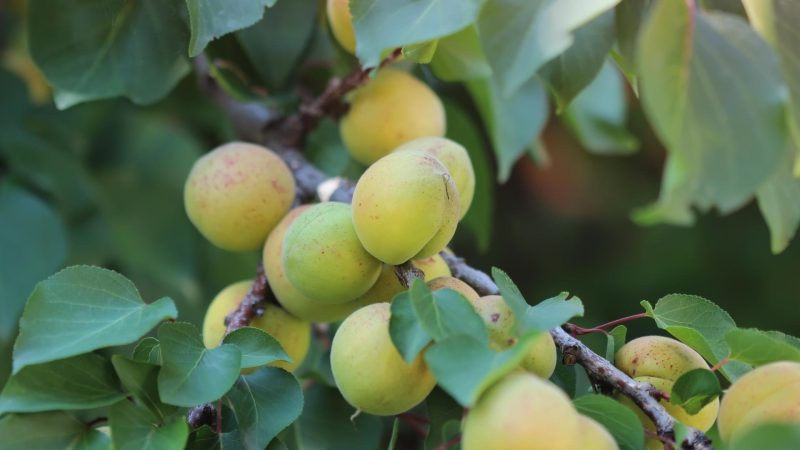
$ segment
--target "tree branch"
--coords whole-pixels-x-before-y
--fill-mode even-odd
[[[297,113],[284,119],[276,121],[272,113],[265,111],[253,111],[253,105],[239,103],[229,98],[214,84],[207,71],[201,71],[203,64],[197,64],[201,86],[228,114],[243,138],[248,139],[259,136],[254,140],[268,146],[282,157],[295,175],[299,198],[305,202],[319,196],[319,190],[327,185],[330,200],[349,203],[352,199],[353,183],[340,179],[331,180],[322,172],[309,163],[298,149],[309,132],[327,115],[336,115],[340,110],[336,105],[342,101],[342,97],[367,80],[370,69],[361,69],[342,79],[333,79],[321,96],[302,107]],[[560,327],[550,331],[557,346],[563,354],[567,363],[579,364],[584,368],[591,379],[630,398],[655,423],[657,436],[666,442],[668,450],[675,438],[675,421],[660,404],[653,394],[652,386],[637,382],[618,369],[610,362],[593,352],[580,341]],[[449,266],[453,275],[470,285],[481,295],[499,294],[499,289],[489,275],[468,265],[464,259],[443,250],[441,254]],[[680,443],[682,449],[701,450],[713,450],[709,439],[699,430],[690,429],[686,439]],[[419,276],[410,264],[397,266],[396,271],[401,281],[407,283]],[[397,57],[396,51],[383,64]]]

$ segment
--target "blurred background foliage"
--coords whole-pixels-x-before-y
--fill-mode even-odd
[[[469,147],[478,176],[477,196],[451,247],[481,269],[497,266],[508,272],[532,303],[566,290],[582,298],[588,314],[579,323],[591,325],[640,312],[639,300],[654,300],[673,292],[697,294],[709,298],[731,313],[740,325],[800,333],[795,299],[800,291],[800,249],[796,243],[779,255],[771,255],[768,230],[753,203],[724,219],[713,213],[701,215],[694,227],[636,226],[630,213],[658,197],[664,154],[632,93],[610,64],[595,82],[609,83],[604,89],[584,91],[569,111],[551,116],[535,152],[516,164],[507,183],[497,184],[488,131],[481,126],[479,107],[462,86],[438,81],[424,67],[415,73],[435,87],[447,105],[448,135]],[[186,218],[182,203],[182,184],[195,158],[213,147],[236,137],[226,118],[197,91],[192,75],[185,76],[167,97],[145,108],[123,100],[105,100],[82,104],[60,111],[54,107],[48,86],[27,53],[22,2],[11,2],[0,14],[0,321],[0,385],[10,368],[10,351],[23,305],[35,283],[70,264],[94,264],[116,269],[134,281],[148,302],[167,294],[178,302],[181,319],[199,324],[210,299],[226,284],[253,276],[259,252],[236,254],[218,250],[202,239]],[[330,76],[349,72],[356,63],[333,45],[322,17],[307,14],[316,1],[282,1],[256,25],[213,42],[206,53],[216,62],[217,76],[244,99],[268,93],[276,107],[290,109],[304,96],[317,91]],[[334,123],[326,122],[310,139],[306,155],[329,174],[356,177],[363,168],[348,159]],[[620,103],[625,129],[593,129],[584,118],[596,107]],[[646,325],[632,323],[631,335],[643,333]]]

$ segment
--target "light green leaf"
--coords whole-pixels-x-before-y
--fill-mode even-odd
[[[499,289],[501,295],[504,301],[511,310],[515,318],[515,323],[512,329],[515,334],[520,334],[519,318],[522,318],[530,307],[517,286],[506,273],[497,267],[493,267],[491,270],[492,277]]]
[[[113,271],[91,266],[74,266],[63,270],[38,284],[28,299],[20,324],[21,331],[14,348],[14,374],[26,366],[69,357],[105,347],[128,344],[138,339],[161,321],[178,316],[172,299],[164,298],[150,304],[144,304],[134,284],[123,276]]]
[[[483,321],[468,300],[457,292],[449,288],[433,291],[420,279],[414,279],[409,292],[410,301],[416,316],[425,332],[435,340],[439,341],[453,335],[467,335],[475,339],[479,342],[488,342],[488,335]]]
[[[258,328],[250,327],[242,327],[225,336],[223,340],[223,344],[232,344],[240,349],[242,357],[241,364],[241,368],[246,368],[259,367],[278,360],[290,362],[291,358],[287,355],[278,341],[266,332]]]
[[[800,448],[800,426],[796,424],[789,424],[765,423],[744,431],[731,442],[727,450],[779,449],[784,450],[791,450]]]
[[[183,449],[187,441],[189,430],[184,417],[176,416],[165,422],[161,422],[147,409],[126,400],[117,403],[110,409],[109,420],[113,442],[115,450],[179,450]]]
[[[618,325],[609,332],[607,336],[607,341],[605,358],[610,361],[614,361],[616,352],[626,343],[627,327],[623,325]]]
[[[762,331],[754,329],[733,329],[726,333],[725,340],[730,346],[731,352],[730,359],[757,366],[777,361],[793,361],[800,362],[800,349],[788,342]]]
[[[305,398],[303,411],[300,417],[294,425],[296,435],[299,442],[298,448],[320,450],[374,450],[379,447],[382,438],[383,424],[379,417],[364,413],[360,414],[351,420],[354,408],[345,401],[337,389],[333,387],[327,387],[317,383],[304,391]]]
[[[33,0],[28,3],[28,36],[31,56],[55,89],[55,101],[59,108],[66,108],[85,101],[120,96],[128,97],[136,103],[145,104],[154,102],[165,96],[189,70],[185,52],[188,35],[182,16],[183,5],[176,1],[148,0],[129,1],[123,0],[61,0],[56,8],[63,13],[54,13],[54,4],[47,0]]]
[[[793,148],[785,153],[784,160],[767,180],[758,189],[756,193],[759,208],[770,230],[771,242],[771,249],[774,254],[779,253],[786,249],[794,236],[800,223],[800,178],[795,177],[793,173],[793,163],[795,156],[795,149]]]
[[[404,59],[420,64],[426,64],[430,63],[436,53],[439,39],[417,44],[413,44],[402,48],[402,53]]]
[[[615,20],[617,51],[615,53],[615,59],[626,76],[631,82],[635,90],[636,84],[635,73],[635,62],[636,44],[640,29],[653,0],[622,0],[615,9]]]
[[[446,81],[462,81],[479,78],[486,78],[490,76],[492,71],[481,48],[476,28],[471,26],[439,40],[436,53],[430,63],[431,68],[437,77]]]
[[[575,297],[570,298],[570,294],[565,292],[556,297],[545,300],[527,309],[524,315],[520,321],[520,331],[526,333],[531,330],[546,331],[562,325],[572,318],[578,316],[583,316],[584,312],[583,304],[579,298]]]
[[[162,362],[159,340],[153,337],[145,337],[135,346],[132,357],[135,361],[144,362],[160,366]]]
[[[675,382],[670,393],[670,402],[681,407],[689,414],[696,414],[706,405],[718,398],[722,395],[722,390],[717,376],[711,371],[706,369],[698,368],[682,374]]]
[[[73,416],[61,411],[30,414],[12,414],[4,416],[0,421],[0,434],[3,438],[2,445],[4,450],[62,450],[66,449],[99,450],[109,449],[110,440],[108,436],[95,429],[88,428],[86,424]]]
[[[189,44],[189,56],[193,57],[199,55],[212,40],[234,31],[248,27],[259,21],[264,13],[264,8],[275,4],[276,0],[186,0],[189,13],[191,36]]]
[[[422,350],[432,339],[423,328],[417,318],[408,292],[403,292],[395,297],[391,303],[391,311],[389,329],[391,338],[393,343],[406,362],[412,362]]]
[[[621,450],[641,450],[644,446],[644,430],[640,420],[631,409],[608,397],[597,395],[585,395],[574,400],[575,406],[580,413],[597,421],[609,431],[617,442]]]
[[[11,412],[36,412],[52,410],[88,409],[110,405],[122,399],[124,395],[110,363],[99,355],[91,354],[85,354],[38,365],[27,366],[10,378],[0,394],[0,414]]]
[[[233,386],[239,374],[241,359],[241,351],[235,346],[227,343],[209,350],[204,347],[200,333],[194,325],[186,323],[166,323],[159,328],[158,334],[163,362],[162,367],[158,375],[158,388],[161,400],[169,404],[190,407],[218,399]]]

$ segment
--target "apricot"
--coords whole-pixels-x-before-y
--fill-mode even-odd
[[[472,303],[474,304],[479,298],[479,294],[470,286],[461,280],[450,276],[443,277],[439,277],[432,280],[428,281],[427,286],[433,291],[448,288],[453,290],[459,293]]]
[[[252,320],[250,326],[261,329],[269,334],[279,342],[292,361],[278,361],[269,364],[292,372],[300,365],[308,352],[311,338],[311,329],[309,323],[295,318],[278,306],[267,304],[263,315]],[[246,280],[229,285],[217,294],[208,307],[203,323],[203,341],[206,348],[213,348],[219,346],[226,333],[225,317],[236,308],[251,286],[252,280]]]
[[[414,259],[430,257],[442,250],[454,235],[459,217],[459,199],[457,190],[447,169],[433,156],[425,152],[409,150],[388,155],[371,166],[360,178],[355,189],[353,199],[353,223],[359,239],[368,252],[385,263],[395,265]]]
[[[605,427],[593,419],[583,415],[579,415],[579,434],[581,442],[579,448],[582,450],[620,450],[614,438]]]
[[[327,18],[332,32],[336,40],[345,50],[351,54],[355,54],[356,42],[355,31],[353,25],[352,16],[349,7],[349,0],[327,0]]]
[[[445,166],[452,177],[458,191],[460,200],[460,218],[466,215],[473,199],[475,187],[475,173],[469,155],[463,146],[449,139],[441,137],[424,137],[406,143],[398,147],[395,151],[412,150],[421,150],[432,154]]]
[[[473,303],[477,312],[485,322],[490,338],[490,346],[494,349],[499,351],[504,350],[516,343],[516,339],[511,334],[515,320],[513,312],[501,296],[497,295],[491,295],[477,298]],[[544,332],[535,338],[528,355],[523,359],[521,366],[526,370],[544,378],[549,378],[554,372],[557,361],[556,348],[552,336],[548,333]]]
[[[367,413],[384,416],[395,415],[410,409],[424,400],[436,384],[436,380],[424,362],[422,352],[410,364],[406,363],[393,344],[389,333],[390,303],[376,303],[361,308],[346,318],[336,332],[333,341],[330,355],[332,372],[337,386],[345,399],[353,406]]]
[[[575,450],[580,448],[580,428],[579,415],[566,394],[552,383],[525,372],[515,372],[500,381],[485,392],[468,414],[463,425],[462,450],[486,450],[490,449],[515,450]]]
[[[768,364],[757,368],[746,374],[733,383],[723,397],[720,408],[718,426],[722,439],[728,442],[757,425],[770,422],[800,424],[800,363],[783,361]]]
[[[280,157],[265,147],[241,142],[233,142],[221,146],[198,159],[191,170],[184,187],[184,206],[189,219],[203,236],[215,245],[223,249],[236,251],[251,250],[261,246],[269,233],[290,208],[295,196],[295,186],[292,173]]]
[[[674,339],[658,336],[646,336],[632,340],[619,349],[615,357],[615,363],[618,368],[637,381],[647,383],[664,392],[670,393],[674,382],[682,375],[691,370],[699,368],[709,369],[708,365],[698,353],[686,345]],[[709,430],[716,420],[720,401],[716,399],[704,407],[696,414],[688,414],[684,409],[665,400],[660,401],[668,413],[684,424],[705,431]],[[626,398],[620,398],[621,402],[636,412],[645,427],[655,431],[655,425],[635,404]],[[660,449],[664,446],[657,439],[647,438],[647,449]]]
[[[423,258],[412,261],[413,265],[424,272],[426,281],[440,277],[451,276],[452,274],[448,265],[441,255],[437,254],[426,258]]]
[[[443,106],[437,95],[425,84],[406,72],[386,67],[380,71],[376,77],[354,93],[348,113],[340,121],[340,131],[343,141],[351,156],[362,164],[369,165],[391,152],[401,144],[417,138],[429,136],[443,136],[445,132],[445,114]]]
[[[327,202],[314,205],[301,213],[288,228],[284,237],[282,261],[286,276],[293,286],[310,298],[325,304],[336,304],[351,301],[367,292],[375,283],[381,271],[382,264],[367,252],[361,244],[353,226],[351,206],[345,203]]]

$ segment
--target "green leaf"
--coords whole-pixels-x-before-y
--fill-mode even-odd
[[[425,440],[425,450],[435,450],[458,434],[460,424],[463,414],[463,408],[441,389],[436,388],[429,395],[425,401],[429,423],[429,430]]]
[[[477,24],[482,46],[499,83],[503,97],[509,97],[531,79],[540,67],[569,48],[573,41],[573,32],[579,27],[616,5],[620,0],[597,0],[589,2],[539,0],[488,0],[484,6]]]
[[[468,82],[467,87],[488,131],[498,163],[498,179],[501,183],[508,180],[513,166],[535,143],[536,138],[544,127],[549,115],[546,90],[538,79],[532,78],[523,85],[510,97],[503,97],[494,77],[484,79],[478,79]]]
[[[145,104],[154,102],[165,96],[190,69],[184,54],[188,35],[182,17],[182,6],[178,1],[142,0],[133,2],[122,0],[61,0],[58,9],[69,13],[54,14],[52,2],[45,0],[33,0],[28,3],[28,36],[31,56],[55,89],[55,102],[61,109],[86,101],[119,96],[129,97],[135,103]]]
[[[644,430],[640,420],[631,409],[608,397],[597,395],[585,395],[574,400],[575,406],[580,413],[597,421],[609,431],[617,442],[621,450],[641,450],[644,446]]]
[[[109,437],[95,429],[88,428],[87,425],[73,416],[61,411],[30,414],[12,414],[4,416],[0,421],[0,434],[3,438],[2,446],[4,450],[59,450],[70,449],[93,450],[109,449]]]
[[[144,362],[160,366],[162,362],[160,346],[158,339],[151,337],[145,337],[135,346],[132,357],[135,361]]]
[[[237,421],[240,438],[244,446],[249,449],[262,449],[282,430],[288,426],[299,417],[303,408],[303,394],[299,384],[293,375],[279,368],[271,367],[264,367],[249,375],[243,376],[238,379],[231,390],[226,394],[224,400],[232,409]]]
[[[636,84],[634,76],[636,45],[640,29],[653,0],[622,0],[615,9],[615,20],[617,51],[615,55],[615,59],[623,72],[628,77],[635,90]]]
[[[415,279],[409,290],[410,302],[418,320],[425,332],[435,340],[439,341],[453,335],[467,335],[475,339],[479,342],[488,342],[488,335],[483,321],[469,301],[457,292],[449,288],[433,291],[420,279]]]
[[[703,407],[721,396],[722,392],[718,378],[714,373],[706,369],[698,368],[682,374],[675,382],[670,393],[670,403],[681,406],[688,414],[697,414]]]
[[[663,221],[685,221],[691,204],[706,210],[715,206],[723,213],[729,213],[746,203],[782,160],[786,147],[786,128],[784,110],[785,92],[777,57],[768,45],[738,16],[689,10],[685,2],[662,0],[655,4],[640,35],[639,58],[640,92],[644,108],[657,133],[666,146],[673,164],[672,182],[664,185],[656,210]]]
[[[584,315],[584,309],[581,300],[576,297],[570,298],[570,294],[564,292],[558,296],[544,300],[536,305],[529,307],[520,321],[520,331],[527,332],[531,330],[546,331],[562,325],[572,318]]]
[[[800,448],[800,427],[796,424],[789,424],[765,423],[745,431],[734,439],[729,445],[728,450],[745,450],[760,449],[791,450]]]
[[[85,354],[70,358],[37,365],[27,366],[10,378],[0,394],[0,414],[11,412],[36,412],[54,410],[88,409],[111,405],[124,397],[111,364],[103,358],[94,354]]]
[[[490,76],[492,71],[481,48],[476,28],[472,25],[458,32],[439,40],[436,53],[430,63],[431,68],[436,76],[445,81],[462,81],[479,78],[486,78]]]
[[[186,0],[189,13],[191,36],[189,44],[189,56],[193,57],[199,55],[211,41],[234,31],[248,27],[259,21],[264,13],[264,7],[274,5],[277,0]]]
[[[605,357],[608,360],[614,362],[616,353],[626,342],[627,328],[623,325],[618,325],[611,330],[606,337],[607,337],[607,343]]]
[[[391,311],[389,329],[391,338],[393,343],[406,362],[412,362],[417,356],[431,340],[431,338],[421,325],[415,314],[408,292],[403,292],[395,297],[391,303]]]
[[[491,271],[492,277],[499,289],[501,296],[516,318],[513,330],[519,330],[519,322],[518,318],[522,318],[530,307],[517,286],[505,272],[496,267],[492,267]]]
[[[194,325],[187,323],[166,323],[159,328],[158,334],[163,362],[158,378],[158,388],[162,401],[173,405],[190,407],[218,399],[234,385],[239,374],[241,359],[241,352],[235,345],[224,344],[212,349],[205,349],[200,333]]]
[[[20,324],[20,334],[14,348],[14,374],[27,365],[42,363],[73,356],[105,347],[128,344],[138,339],[161,321],[178,316],[172,299],[162,298],[150,304],[144,303],[134,285],[127,278],[113,271],[91,266],[74,266],[63,270],[38,284],[28,299]]]
[[[582,90],[587,87],[598,74],[603,66],[607,56],[614,43],[614,10],[609,10],[577,29],[574,34],[574,42],[567,50],[547,63],[539,69],[538,73],[548,87],[555,100],[558,113],[561,113]]]
[[[37,282],[59,268],[65,259],[67,250],[67,240],[66,231],[61,219],[49,206],[31,194],[7,182],[2,182],[0,186],[0,246],[0,267],[4,268],[0,273],[0,291],[3,299],[0,303],[0,341],[11,341],[16,331],[16,324],[22,311],[27,297]]]
[[[437,379],[439,386],[446,391],[465,408],[474,405],[481,393],[503,376],[516,369],[529,350],[530,345],[539,333],[533,332],[522,336],[517,343],[508,350],[499,352],[489,349],[487,345],[472,337],[465,335],[453,335],[438,342],[428,349],[425,354],[425,360]]]
[[[771,249],[773,253],[777,254],[785,250],[794,236],[800,223],[800,178],[794,177],[792,164],[795,158],[796,149],[792,148],[785,153],[784,160],[766,182],[759,187],[756,193],[759,208],[769,228],[771,237]]]
[[[258,328],[250,327],[242,327],[225,336],[223,340],[223,344],[231,344],[239,348],[242,356],[241,363],[241,368],[246,368],[259,367],[278,360],[290,362],[291,358],[287,355],[278,341],[266,332]]]
[[[627,122],[627,100],[623,78],[611,62],[606,61],[597,77],[572,102],[564,112],[561,118],[585,149],[595,154],[608,155],[629,154],[633,152],[640,146],[636,137],[630,134],[626,128]]]
[[[777,361],[793,361],[800,362],[800,349],[788,342],[762,331],[754,329],[733,329],[726,333],[725,339],[730,346],[730,359],[757,366]]]
[[[178,409],[170,405],[166,405],[161,402],[159,396],[157,379],[159,367],[155,365],[130,359],[121,355],[112,355],[112,363],[117,374],[123,386],[136,400],[149,409],[158,420],[162,422],[171,414]]]
[[[419,64],[427,64],[431,62],[437,50],[439,39],[417,44],[413,44],[402,48],[402,54],[404,58]]]
[[[147,409],[128,401],[121,401],[111,407],[109,415],[109,422],[115,450],[178,450],[183,449],[187,441],[189,430],[184,417],[180,416],[175,416],[165,423],[160,421]]]
[[[365,66],[372,67],[378,64],[384,51],[408,45],[432,40],[452,34],[472,24],[476,19],[483,2],[479,0],[415,0],[350,0],[349,4],[352,15],[356,36],[356,54]]]
[[[344,400],[336,388],[315,384],[305,391],[305,403],[302,414],[294,426],[299,448],[319,450],[373,450],[379,447],[382,438],[383,424],[379,417],[363,413],[351,420],[350,417],[353,413],[353,407]]]
[[[237,32],[236,37],[257,72],[268,88],[272,89],[285,87],[308,47],[318,21],[317,8],[320,3],[315,0],[291,0],[279,2],[266,13],[263,18],[254,25]],[[222,0],[226,4],[225,9],[229,8],[228,0]]]

